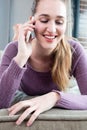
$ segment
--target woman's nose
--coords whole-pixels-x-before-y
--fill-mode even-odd
[[[51,33],[55,33],[56,31],[56,26],[54,22],[50,22],[49,24],[48,22],[47,31]]]

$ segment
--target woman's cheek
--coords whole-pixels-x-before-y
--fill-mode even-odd
[[[42,33],[44,29],[42,24],[38,23],[37,24],[36,22],[35,27],[36,32],[41,33]]]
[[[60,28],[60,33],[61,35],[65,33],[65,28]]]

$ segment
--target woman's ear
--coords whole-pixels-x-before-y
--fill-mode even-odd
[[[29,20],[31,20],[33,16],[31,16],[30,15]]]
[[[34,16],[30,16],[29,19],[30,20],[34,20]]]
[[[35,25],[35,17],[34,16],[30,16],[29,19],[30,20],[32,20],[34,25]]]

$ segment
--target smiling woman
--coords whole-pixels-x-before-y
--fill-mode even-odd
[[[33,8],[32,9],[33,13],[29,20],[23,24],[20,24],[18,30],[18,36],[17,41],[12,42],[7,46],[3,55],[0,67],[0,108],[11,107],[7,110],[9,111],[9,115],[13,115],[22,109],[24,110],[16,122],[17,125],[21,124],[28,115],[32,114],[27,123],[27,126],[30,126],[40,114],[54,107],[61,107],[67,109],[87,109],[87,57],[85,52],[82,46],[76,41],[72,37],[71,39],[66,37],[66,26],[67,22],[66,5],[63,0],[34,0]],[[82,95],[69,94],[64,91],[66,90],[71,76],[75,77]],[[12,105],[15,101],[15,100],[19,98],[20,92],[21,94],[21,99],[16,104]],[[33,31],[36,35],[33,39],[31,35]],[[29,96],[35,96],[31,100]],[[27,41],[26,39],[29,34],[29,38]],[[27,98],[27,100],[23,100]]]

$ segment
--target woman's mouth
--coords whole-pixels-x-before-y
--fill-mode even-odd
[[[53,42],[53,40],[58,36],[54,35],[43,35],[47,42]]]

